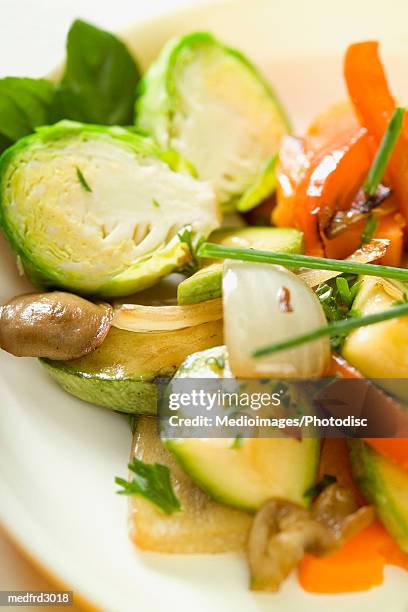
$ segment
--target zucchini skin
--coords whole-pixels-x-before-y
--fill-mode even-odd
[[[405,500],[398,500],[398,494],[405,490],[406,501],[408,502],[408,474],[372,449],[364,441],[357,439],[349,440],[350,455],[353,475],[361,491],[368,502],[374,505],[379,518],[394,539],[403,551],[408,553],[408,505],[400,504]],[[396,483],[390,482],[390,475],[396,474],[398,480],[407,481],[403,488]]]
[[[155,415],[157,411],[157,388],[154,382],[144,382],[138,379],[127,378],[111,380],[77,371],[73,371],[46,359],[41,359],[40,361],[51,378],[61,386],[64,391],[82,400],[98,406],[133,415]]]

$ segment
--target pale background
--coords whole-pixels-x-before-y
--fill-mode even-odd
[[[73,19],[80,17],[108,30],[118,31],[130,24],[182,6],[198,4],[200,0],[36,0],[0,0],[1,13],[0,40],[0,77],[9,76],[43,76],[53,69],[63,58],[66,33]],[[0,528],[0,590],[51,590],[55,588],[49,581],[39,574],[14,546]],[[62,610],[67,608],[41,607],[27,607],[9,608],[15,610]],[[79,610],[79,608],[68,608],[68,610]]]
[[[116,31],[138,21],[144,20],[174,8],[199,4],[199,0],[0,0],[1,17],[0,22],[0,76],[44,76],[63,58],[65,37],[70,24],[77,16],[110,30]]]

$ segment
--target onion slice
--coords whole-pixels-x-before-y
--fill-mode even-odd
[[[253,377],[310,378],[320,377],[328,367],[330,356],[330,340],[326,337],[290,349],[259,358],[253,358],[251,354],[256,348],[291,338],[327,324],[321,304],[312,290],[296,275],[283,267],[265,264],[226,260],[224,264],[223,281],[224,324],[225,341],[228,349],[230,367],[233,374],[238,377]]]
[[[349,261],[361,263],[370,263],[384,256],[390,243],[389,239],[372,239],[370,242],[358,249],[344,261]],[[310,270],[305,268],[300,270],[298,273],[298,277],[310,287],[314,287],[321,283],[325,282],[342,274],[343,273],[338,271],[318,270]]]
[[[190,305],[174,306],[148,306],[137,304],[123,304],[115,309],[112,325],[123,330],[135,332],[145,332],[168,331],[176,330],[196,326],[208,322],[222,319],[223,315],[222,302],[221,298],[210,300]]]

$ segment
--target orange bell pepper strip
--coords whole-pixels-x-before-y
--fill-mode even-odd
[[[356,112],[362,124],[372,136],[377,144],[379,144],[396,107],[394,99],[390,93],[385,73],[378,52],[378,43],[373,41],[352,44],[345,54],[344,71],[347,87]],[[408,118],[405,114],[402,130],[390,160],[387,173],[390,181],[390,185],[397,197],[401,211],[406,219],[408,219]]]
[[[408,556],[401,551],[386,530],[379,522],[375,522],[359,532],[344,544],[341,549],[326,557],[317,558],[311,555],[306,555],[299,565],[298,574],[300,585],[307,591],[313,593],[338,593],[363,591],[382,584],[385,564],[397,565],[408,571]]]

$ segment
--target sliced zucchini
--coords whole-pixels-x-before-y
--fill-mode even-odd
[[[391,378],[408,378],[408,372],[408,321],[407,317],[401,317],[366,327],[362,327],[351,332],[344,343],[342,351],[344,357],[366,377],[382,379]],[[403,299],[403,291],[389,282],[377,277],[362,277],[362,283],[352,307],[363,315],[372,314],[387,310],[393,307],[398,299]]]
[[[185,472],[206,492],[216,501],[245,511],[254,512],[268,499],[277,497],[305,506],[310,502],[305,493],[315,482],[319,459],[320,443],[317,438],[242,438],[237,445],[231,438],[180,438],[174,439],[164,438],[164,442]],[[174,377],[204,378],[221,377],[230,377],[226,347],[217,347],[188,357]]]
[[[407,409],[408,399],[406,380],[408,376],[408,317],[403,317],[381,322],[371,326],[358,328],[348,335],[342,347],[342,353],[346,360],[356,368],[363,376],[373,379],[376,384],[401,401],[401,407]],[[365,276],[361,278],[361,285],[353,304],[353,309],[364,315],[373,314],[387,310],[393,307],[397,301],[402,301],[408,288],[405,283],[391,282],[386,279]]]
[[[244,248],[254,248],[279,252],[294,253],[300,253],[303,249],[303,234],[296,229],[288,228],[256,227],[238,227],[217,230],[211,234],[209,241],[219,244]],[[190,304],[222,296],[222,263],[217,262],[202,268],[193,275],[180,283],[178,287],[178,304]]]
[[[182,506],[181,511],[167,516],[147,500],[138,496],[131,497],[129,508],[130,518],[129,522],[131,538],[141,549],[165,553],[220,553],[244,549],[252,519],[249,514],[218,504],[212,500],[196,485],[195,485],[178,465],[171,453],[164,447],[157,433],[157,423],[155,419],[142,417],[137,420],[134,442],[133,455],[147,463],[159,463],[169,467],[174,490]]]
[[[84,358],[66,362],[46,360],[41,360],[51,377],[59,383],[65,391],[83,400],[97,405],[132,414],[156,414],[157,394],[154,379],[160,376],[171,376],[180,364],[193,350],[211,347],[222,342],[222,321],[215,321],[175,331],[150,333],[137,333],[122,330],[112,327],[102,345]]]
[[[372,449],[361,440],[351,440],[350,444],[353,475],[357,483],[367,500],[374,505],[380,519],[403,551],[408,553],[408,473]]]
[[[224,209],[249,210],[273,192],[275,185],[275,158],[282,135],[289,130],[288,119],[270,86],[248,59],[236,50],[225,46],[208,33],[196,32],[170,41],[148,71],[140,84],[140,96],[136,104],[136,124],[151,133],[163,147],[172,147],[193,163],[201,179],[212,181]]]

